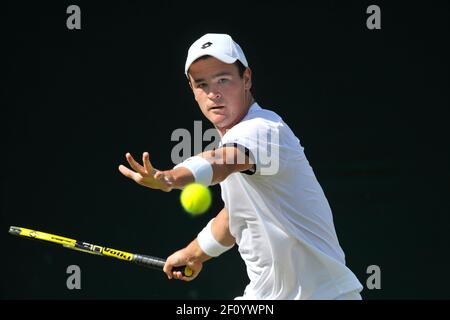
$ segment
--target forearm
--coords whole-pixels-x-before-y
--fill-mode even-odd
[[[199,244],[197,239],[194,239],[185,249],[187,253],[188,257],[187,261],[198,261],[202,263],[212,258],[213,257],[208,256],[201,248]]]
[[[146,187],[163,191],[168,192],[174,189],[181,189],[185,186],[191,183],[196,182],[202,183],[208,186],[219,183],[224,180],[232,173],[247,170],[254,166],[244,152],[235,147],[223,147],[216,150],[207,151],[200,154],[185,161],[171,170],[161,171],[154,168],[150,163],[148,153],[144,151],[143,158],[143,165],[138,164],[128,152],[126,158],[131,167],[134,171],[122,165],[119,166],[119,171],[125,176]]]
[[[254,166],[246,156],[239,149],[232,147],[226,147],[215,150],[207,151],[197,155],[207,161],[211,167],[212,171],[212,177],[210,185],[214,185],[223,181],[232,173],[247,170]],[[188,184],[195,182],[194,174],[188,168],[181,165],[171,170],[164,171],[164,174],[169,177],[169,179],[172,184],[172,188],[181,189]]]
[[[212,224],[212,233],[214,237],[221,245],[226,246],[231,246],[235,244],[235,238],[231,235],[229,227],[229,215],[227,209],[223,208],[215,218]]]
[[[183,189],[187,185],[191,183],[196,182],[194,176],[190,170],[184,167],[180,167],[173,169],[163,172],[169,177],[171,177],[170,180],[172,184],[172,188],[177,189]],[[230,168],[227,168],[227,165],[216,165],[213,161],[209,161],[212,167],[213,175],[212,180],[210,185],[214,185],[226,179],[226,178],[230,173]]]
[[[254,165],[241,149],[233,147],[224,147],[217,149],[203,152],[200,156],[206,159],[211,165],[213,169],[212,185],[219,183],[225,180],[231,173],[243,171],[250,169]]]
[[[219,213],[213,220],[211,226],[211,232],[214,240],[218,242],[221,246],[231,248],[235,243],[235,238],[231,234],[229,228],[229,222],[227,209],[223,208]],[[203,262],[208,260],[212,257],[204,252],[197,237],[185,248],[187,255],[194,261],[198,261]]]

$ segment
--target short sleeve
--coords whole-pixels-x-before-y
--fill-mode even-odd
[[[221,146],[229,145],[232,144],[241,146],[249,151],[251,159],[256,163],[255,174],[262,175],[272,175],[277,173],[279,168],[279,127],[272,122],[259,118],[243,121],[241,122],[226,132],[221,141]]]

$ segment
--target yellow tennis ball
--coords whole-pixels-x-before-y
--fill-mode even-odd
[[[199,215],[205,213],[211,205],[212,199],[210,191],[207,187],[201,184],[197,183],[193,183],[188,185],[182,190],[180,198],[181,203],[184,209],[189,213],[193,215]]]

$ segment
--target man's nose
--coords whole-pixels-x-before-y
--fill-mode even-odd
[[[214,100],[220,99],[221,97],[221,93],[216,88],[212,87],[211,88],[211,89],[208,94],[208,98]]]

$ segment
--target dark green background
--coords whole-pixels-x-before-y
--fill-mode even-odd
[[[192,96],[183,73],[187,49],[194,40],[208,32],[228,32],[243,48],[254,74],[254,93],[260,105],[278,112],[298,136],[333,209],[336,228],[349,266],[365,286],[367,266],[378,265],[381,269],[381,290],[363,290],[366,299],[412,299],[449,298],[449,182],[448,123],[449,93],[449,5],[448,1],[418,2],[319,1],[309,5],[281,1],[221,3],[211,2],[121,1],[116,3],[95,1],[47,2],[2,4],[4,66],[1,107],[1,264],[0,297],[10,299],[229,299],[241,294],[248,281],[244,265],[235,249],[207,263],[200,277],[192,283],[168,281],[163,273],[109,259],[71,251],[9,236],[7,227],[14,225],[45,231],[117,248],[164,257],[187,244],[221,208],[219,187],[213,187],[215,205],[206,215],[193,219],[183,212],[178,202],[179,192],[163,193],[143,188],[122,176],[117,169],[127,151],[139,158],[143,151],[148,151],[155,166],[162,169],[171,168],[170,152],[177,143],[169,139],[175,128],[185,128],[193,132],[193,120],[204,120]],[[82,14],[82,30],[71,31],[66,28],[66,7],[71,4],[80,5]],[[373,31],[366,29],[366,7],[378,3],[382,13],[382,29]],[[72,264],[80,265],[82,272],[82,290],[66,289],[66,267]],[[204,121],[203,129],[211,127]]]

